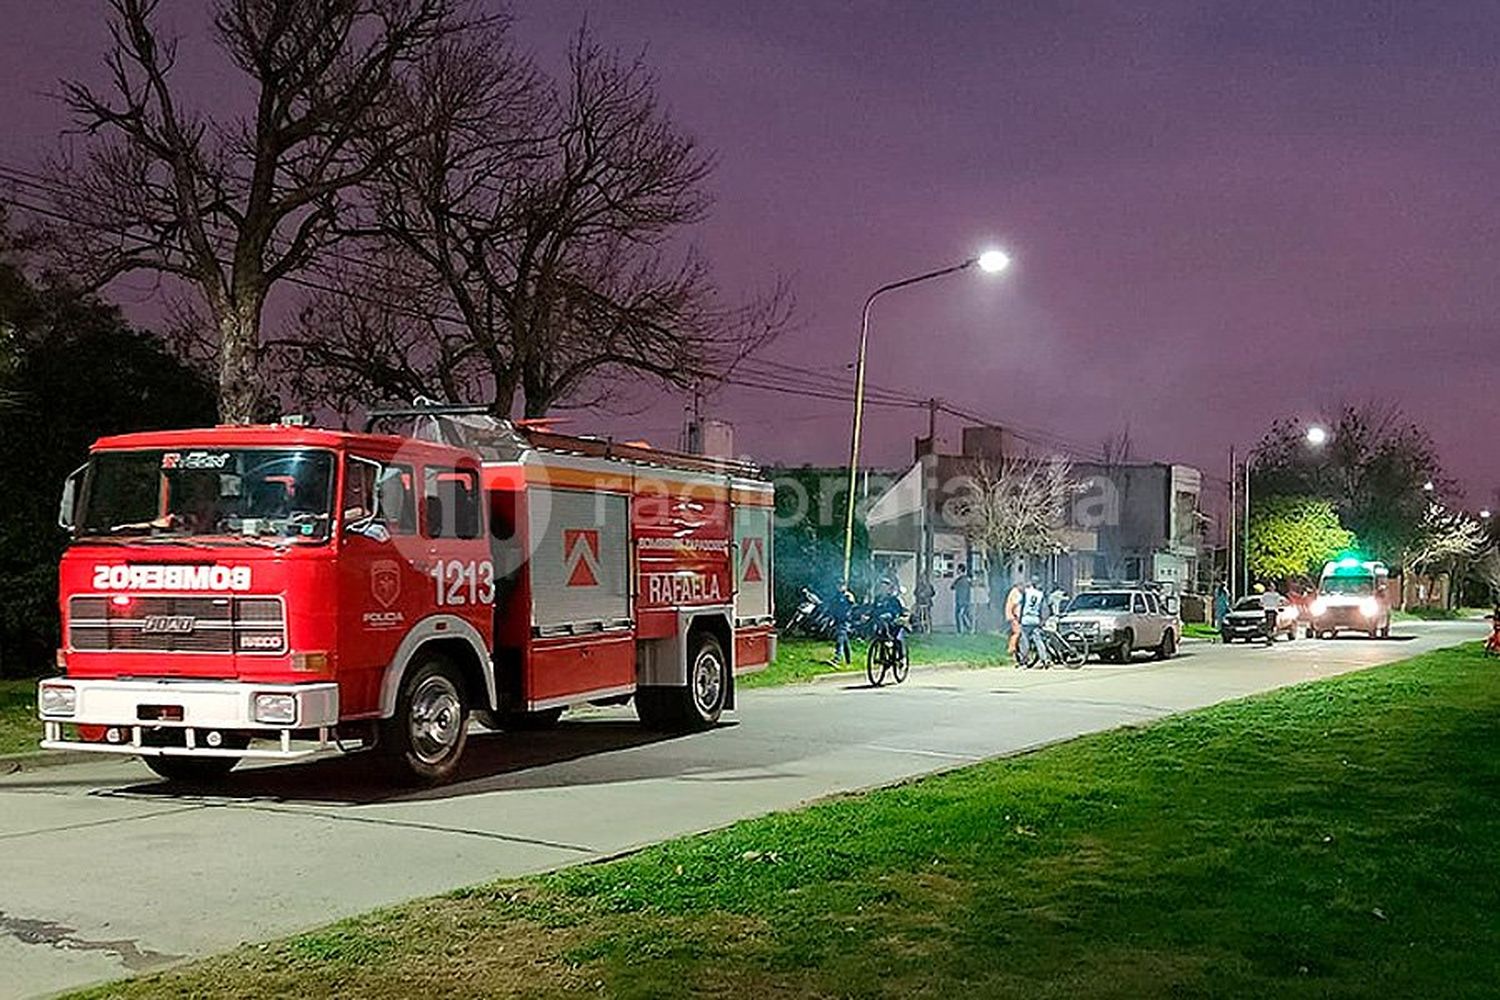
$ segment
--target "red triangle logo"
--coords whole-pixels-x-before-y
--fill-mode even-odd
[[[568,576],[566,583],[567,587],[595,587],[599,585],[598,573],[599,541],[598,531],[589,529],[564,529],[563,538]]]
[[[758,583],[764,580],[761,567],[763,544],[763,539],[751,537],[743,539],[741,545],[744,568],[742,575],[743,582],[750,583]]]

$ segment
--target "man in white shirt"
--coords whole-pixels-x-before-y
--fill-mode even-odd
[[[1281,596],[1273,585],[1268,587],[1263,587],[1260,596],[1260,603],[1266,622],[1266,634],[1274,639],[1276,633],[1278,616],[1281,600]]]

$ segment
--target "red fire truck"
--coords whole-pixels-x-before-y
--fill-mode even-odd
[[[751,466],[512,425],[461,407],[417,407],[378,413],[365,433],[276,425],[140,433],[101,439],[65,486],[60,520],[73,536],[61,566],[62,676],[40,682],[39,705],[47,748],[136,754],[169,779],[207,781],[225,774],[242,758],[294,759],[328,749],[373,748],[409,780],[432,783],[452,777],[464,748],[470,714],[492,728],[531,728],[551,724],[569,705],[634,702],[641,722],[657,729],[706,729],[735,703],[735,676],[767,666],[775,652],[770,584],[772,488]]]

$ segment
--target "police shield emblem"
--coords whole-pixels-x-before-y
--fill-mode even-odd
[[[382,607],[389,608],[398,600],[400,592],[400,573],[398,563],[390,560],[381,560],[373,563],[371,567],[371,591],[374,598]]]

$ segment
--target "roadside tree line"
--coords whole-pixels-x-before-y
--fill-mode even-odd
[[[1324,561],[1351,549],[1388,564],[1393,570],[1420,575],[1449,574],[1455,590],[1464,589],[1476,599],[1500,599],[1500,554],[1491,525],[1453,504],[1454,483],[1445,475],[1430,434],[1393,404],[1343,405],[1325,424],[1329,436],[1323,448],[1309,448],[1299,422],[1286,419],[1273,424],[1258,446],[1251,466],[1252,502],[1247,558],[1252,577],[1270,580],[1315,576]]]

